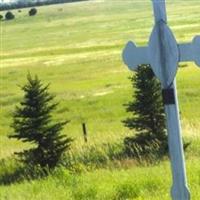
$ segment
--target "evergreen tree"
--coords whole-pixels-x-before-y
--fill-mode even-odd
[[[7,20],[11,20],[15,18],[15,16],[12,12],[8,11],[5,15],[5,19]]]
[[[35,165],[39,165],[42,167],[46,167],[53,168],[57,165],[61,158],[64,152],[69,149],[72,139],[64,135],[61,135],[61,131],[67,122],[67,121],[64,122],[54,123],[52,119],[52,111],[54,111],[57,106],[57,103],[53,103],[54,96],[48,93],[49,85],[43,85],[36,75],[33,79],[30,74],[27,77],[28,82],[21,88],[24,92],[24,97],[19,106],[17,106],[13,115],[13,122],[12,126],[14,130],[14,134],[13,134],[8,137],[15,138],[23,142],[27,142],[31,143],[33,147],[30,149],[22,151],[24,152],[15,153],[21,158],[19,159],[23,161],[28,164]]]
[[[155,76],[149,65],[142,65],[138,66],[138,70],[134,76],[131,79],[133,86],[134,92],[133,99],[135,100],[126,104],[126,111],[132,113],[132,116],[123,121],[124,125],[130,129],[136,130],[136,136],[124,138],[125,152],[130,156],[137,157],[150,155],[151,153],[155,154],[160,155],[167,153],[167,138],[166,134],[165,121],[164,106],[162,102],[161,87],[159,82]]]
[[[31,8],[29,11],[29,16],[33,16],[37,14],[37,9],[35,8]]]

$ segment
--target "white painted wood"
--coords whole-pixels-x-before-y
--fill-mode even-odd
[[[165,105],[165,109],[167,121],[168,138],[169,150],[170,155],[173,179],[173,185],[171,190],[172,200],[190,200],[190,195],[187,183],[184,155],[181,134],[181,130],[177,97],[176,90],[176,85],[174,80],[176,75],[177,71],[178,62],[193,61],[200,66],[200,36],[196,36],[191,43],[181,44],[177,44],[173,34],[167,24],[167,18],[166,13],[165,0],[152,0],[153,4],[155,21],[155,25],[150,38],[148,47],[138,47],[132,42],[128,42],[123,52],[123,59],[125,64],[132,70],[137,70],[137,65],[144,64],[150,64],[155,74],[160,80],[162,84],[163,89],[169,88],[173,88],[175,93],[175,104],[169,105]]]
[[[149,54],[150,63],[155,75],[156,75],[161,82],[164,87],[167,87],[172,84],[177,72],[178,66],[179,57],[179,53],[176,41],[173,34],[165,22],[161,20],[161,21],[157,23],[154,27],[154,28],[150,37],[148,50]]]
[[[180,56],[179,60],[180,62],[191,61],[195,61],[196,65],[200,66],[200,36],[195,36],[192,42],[193,43],[179,44],[178,47]]]
[[[157,41],[159,46],[160,56],[160,63],[156,63],[160,66],[162,75],[161,80],[164,89],[170,87],[171,83],[175,93],[175,104],[171,105],[165,105],[166,118],[169,144],[170,151],[169,151],[171,162],[172,171],[173,177],[173,185],[171,191],[171,195],[173,200],[190,200],[190,194],[188,189],[187,182],[184,157],[182,140],[181,135],[181,128],[180,124],[178,104],[175,84],[170,81],[174,80],[176,73],[179,55],[178,57],[178,48],[176,44],[176,41],[172,33],[168,27],[162,24],[167,24],[166,13],[165,0],[153,0],[154,12],[155,20],[157,28],[153,28],[157,30]],[[169,57],[172,56],[172,58]]]
[[[155,23],[160,22],[158,21],[162,20],[166,22],[167,20],[166,11],[165,0],[152,0],[153,4],[154,14],[155,19]]]
[[[171,191],[171,195],[173,200],[190,200],[190,194],[188,189],[187,182],[184,157],[182,140],[181,135],[181,129],[179,117],[178,104],[176,91],[176,87],[173,82],[177,71],[177,66],[179,59],[179,53],[177,44],[172,32],[168,27],[167,24],[165,2],[164,0],[153,0],[154,13],[156,24],[152,34],[150,38],[150,49],[152,49],[154,45],[157,50],[153,52],[158,55],[158,59],[152,59],[153,54],[151,55],[152,67],[157,74],[156,74],[161,81],[163,88],[169,88],[170,86],[174,89],[175,95],[175,104],[169,105],[165,105],[166,121],[167,125],[169,150],[173,179],[173,185]],[[160,6],[156,5],[159,4]]]
[[[184,162],[184,156],[182,140],[181,135],[181,128],[179,116],[178,102],[176,90],[176,82],[174,79],[174,82],[171,87],[172,88],[174,89],[175,93],[175,100],[176,104],[170,105],[165,105],[165,110],[167,121],[168,139],[169,149],[171,164],[173,179],[173,185],[171,189],[171,193],[172,197],[173,200],[189,200],[190,198],[190,193],[187,184],[186,172]]]
[[[148,58],[148,51],[146,47],[136,47],[136,46],[133,42],[129,41],[123,51],[123,53],[122,55],[124,63],[128,66],[130,70],[137,70],[138,66],[138,65],[143,64],[149,64],[150,62]]]

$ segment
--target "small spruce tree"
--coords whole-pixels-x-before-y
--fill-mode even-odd
[[[137,135],[130,137],[126,137],[124,140],[125,152],[128,156],[139,157],[148,156],[152,154],[161,155],[161,156],[167,153],[168,147],[167,142],[167,138],[165,125],[165,121],[164,106],[162,102],[161,87],[159,82],[151,69],[149,65],[142,65],[138,66],[138,70],[134,76],[131,79],[134,91],[133,99],[135,100],[126,104],[126,111],[133,114],[132,116],[123,121],[124,125],[130,129],[136,130]]]
[[[39,165],[42,167],[54,168],[60,160],[64,152],[69,149],[72,139],[64,135],[61,135],[61,131],[67,122],[67,121],[64,122],[54,123],[52,119],[52,111],[54,111],[58,104],[51,101],[55,98],[48,91],[49,85],[43,85],[36,75],[33,79],[30,74],[27,77],[28,82],[21,88],[24,92],[24,97],[19,106],[16,107],[13,117],[13,122],[12,126],[14,130],[13,134],[8,137],[15,138],[24,142],[28,142],[34,145],[32,148],[22,152],[16,153],[22,161],[28,164],[33,165]]]

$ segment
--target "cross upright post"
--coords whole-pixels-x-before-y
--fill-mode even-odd
[[[174,36],[167,24],[167,18],[166,11],[165,0],[152,0],[154,12],[155,24],[151,35],[149,41],[149,45],[146,47],[138,47],[132,42],[128,42],[123,52],[123,59],[125,64],[132,70],[137,70],[138,65],[143,64],[150,64],[152,69],[157,77],[161,82],[163,99],[165,105],[166,121],[167,128],[168,134],[168,142],[171,164],[173,180],[173,184],[171,190],[171,195],[173,200],[190,200],[190,194],[187,183],[185,164],[183,145],[181,135],[181,130],[176,85],[175,77],[177,72],[178,66],[178,62],[185,61],[195,61],[196,65],[200,65],[200,36],[197,36],[194,38],[192,43],[181,44],[177,44]]]
[[[169,151],[171,162],[173,180],[173,184],[171,189],[171,193],[173,200],[190,200],[190,194],[187,183],[185,164],[183,145],[181,135],[181,127],[180,123],[179,110],[177,94],[175,76],[171,83],[166,81],[167,79],[165,71],[169,68],[169,64],[166,59],[173,55],[169,55],[166,50],[164,38],[164,33],[162,28],[162,24],[167,24],[167,18],[166,14],[165,1],[153,0],[154,13],[155,19],[155,23],[158,27],[158,33],[157,37],[159,37],[160,49],[160,67],[163,67],[161,74],[163,81],[162,85],[163,89],[162,91],[163,95],[163,98],[165,106],[166,119],[167,119],[166,123],[168,132],[168,141]],[[174,54],[174,57],[178,58]]]

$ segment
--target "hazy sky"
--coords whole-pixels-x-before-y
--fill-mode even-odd
[[[3,2],[7,3],[5,2],[13,2],[17,0],[3,0],[4,1]],[[2,1],[2,0],[0,0],[1,3]]]

